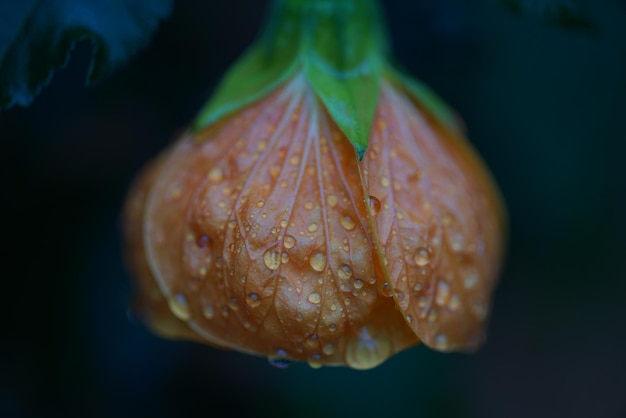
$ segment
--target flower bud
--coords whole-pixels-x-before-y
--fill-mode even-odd
[[[153,163],[147,167],[130,192],[125,212],[126,238],[130,265],[137,280],[137,309],[154,331],[166,337],[193,339],[219,347],[265,356],[281,367],[288,360],[308,361],[312,366],[345,365],[360,370],[375,367],[390,356],[421,341],[438,351],[473,350],[480,344],[502,258],[504,218],[501,202],[487,170],[460,133],[446,122],[447,113],[418,85],[407,82],[386,68],[380,56],[367,51],[364,68],[375,68],[373,79],[356,73],[352,81],[310,66],[301,58],[284,63],[287,73],[272,69],[259,79],[266,82],[272,74],[280,74],[273,88],[249,98],[236,80],[252,67],[239,66],[216,97],[221,107],[212,106],[202,118],[211,121],[186,132]],[[348,97],[365,98],[372,107],[371,116]],[[301,0],[285,0],[292,7]]]

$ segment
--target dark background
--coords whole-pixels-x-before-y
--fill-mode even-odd
[[[340,368],[312,369],[301,363],[282,371],[269,366],[266,360],[195,344],[158,339],[126,315],[132,287],[123,263],[120,241],[120,210],[128,185],[143,164],[159,152],[193,116],[222,74],[258,31],[265,2],[238,0],[220,2],[177,0],[172,17],[162,25],[152,44],[113,76],[92,88],[82,87],[91,52],[89,43],[79,43],[68,66],[30,107],[0,112],[0,161],[2,217],[0,263],[2,326],[0,330],[0,417],[180,417],[184,416],[395,417],[626,417],[626,41],[626,4],[617,0],[590,1],[590,15],[599,31],[587,33],[552,26],[534,17],[519,17],[490,1],[384,1],[398,61],[442,95],[465,118],[471,138],[498,180],[510,210],[510,244],[508,262],[498,289],[487,344],[475,355],[439,354],[421,346],[402,352],[374,370],[363,372]]]

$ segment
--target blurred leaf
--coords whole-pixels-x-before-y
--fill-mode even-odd
[[[515,13],[533,15],[537,16],[551,24],[566,28],[587,31],[593,31],[597,28],[588,14],[585,6],[586,0],[498,0]]]
[[[72,48],[78,40],[91,40],[94,48],[92,61],[87,78],[87,83],[93,83],[128,59],[149,41],[160,20],[169,15],[173,0],[0,0],[0,109],[17,104],[27,106],[44,86],[50,81],[55,70],[65,65],[68,60]]]

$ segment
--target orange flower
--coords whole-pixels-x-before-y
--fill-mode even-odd
[[[361,161],[300,70],[273,92],[198,132],[187,132],[145,170],[129,195],[125,215],[128,255],[137,283],[137,308],[156,332],[167,337],[192,339],[223,348],[233,349],[278,360],[302,360],[313,365],[345,365],[358,369],[375,367],[390,356],[421,341],[436,350],[473,350],[480,344],[502,258],[504,217],[498,193],[482,162],[461,135],[444,127],[402,88],[383,78],[368,147]]]

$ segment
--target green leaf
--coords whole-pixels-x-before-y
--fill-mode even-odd
[[[423,83],[392,68],[388,67],[385,72],[387,78],[393,83],[398,85],[410,94],[414,101],[426,111],[431,116],[441,123],[443,127],[461,133],[463,129],[458,125],[458,120],[453,111],[448,106],[436,93]]]
[[[93,57],[86,83],[93,83],[127,60],[149,41],[160,20],[168,16],[171,10],[172,0],[0,0],[0,109],[17,104],[26,106],[52,78],[54,71],[67,63],[72,48],[77,41],[85,39],[91,41],[94,47]]]

